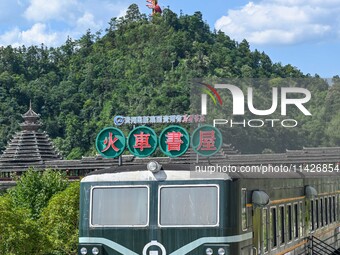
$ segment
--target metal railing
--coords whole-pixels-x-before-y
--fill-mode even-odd
[[[336,239],[333,243],[329,244],[327,242],[330,238],[334,238],[333,237],[327,238],[329,239],[322,240],[314,236],[312,236],[308,237],[309,244],[308,247],[308,254],[314,255],[340,255],[340,251],[336,248]]]

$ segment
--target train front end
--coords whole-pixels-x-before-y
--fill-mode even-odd
[[[80,219],[80,231],[78,255],[114,255],[118,254],[131,255],[182,255],[186,254],[197,255],[210,255],[239,254],[241,242],[251,242],[252,236],[251,232],[240,232],[237,226],[239,212],[237,201],[232,198],[236,196],[232,193],[232,182],[228,176],[205,178],[193,178],[187,166],[182,168],[178,166],[163,166],[162,170],[154,171],[158,169],[145,170],[138,166],[131,166],[127,167],[121,167],[119,171],[93,174],[82,179],[81,186]]]

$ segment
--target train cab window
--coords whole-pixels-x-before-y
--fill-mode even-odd
[[[277,246],[277,212],[275,207],[272,207],[270,213],[270,233],[271,245],[271,249],[276,248]]]
[[[293,233],[292,220],[292,207],[293,206],[289,205],[287,207],[287,220],[288,236],[288,241],[292,241],[293,237],[292,231]]]
[[[242,226],[242,230],[247,230],[248,224],[247,206],[247,190],[244,188],[242,188],[241,191],[241,208]]]
[[[263,250],[265,254],[268,250],[268,234],[267,221],[268,214],[267,216],[268,211],[267,208],[264,208],[262,212],[262,230],[263,246]]]
[[[293,208],[294,208],[293,219],[294,217],[294,237],[296,240],[299,236],[299,224],[300,220],[298,216],[298,204],[296,203]]]
[[[146,186],[111,186],[109,187],[93,187],[91,193],[91,209],[90,222],[93,227],[105,226],[124,227],[143,227],[148,225],[149,221],[149,188]]]
[[[279,227],[279,233],[280,245],[284,244],[285,242],[285,216],[284,207],[283,205],[279,207],[278,223]]]
[[[159,213],[158,222],[161,227],[178,227],[189,226],[193,227],[206,226],[218,226],[219,222],[219,189],[217,185],[196,185],[180,186],[171,185],[167,186],[161,186],[159,189]]]

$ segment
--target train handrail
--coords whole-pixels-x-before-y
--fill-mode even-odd
[[[311,236],[307,238],[311,243],[312,244],[307,247],[312,250],[312,254],[324,254],[325,250],[328,254],[336,255],[340,255],[340,252],[335,248],[324,241],[314,236]],[[323,252],[324,253],[320,253],[319,251]],[[328,238],[327,240],[329,240]]]

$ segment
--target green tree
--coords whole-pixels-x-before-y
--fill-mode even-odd
[[[29,218],[30,211],[26,209],[19,207],[14,206],[10,196],[0,196],[0,253],[8,255],[28,255],[35,254],[40,255],[44,254],[45,248],[49,246],[47,238],[44,235],[40,230],[39,226],[36,221]]]
[[[23,208],[28,210],[30,218],[35,219],[39,218],[41,212],[47,205],[51,197],[55,194],[59,192],[64,190],[67,186],[68,182],[64,175],[57,171],[47,170],[43,172],[33,171],[35,170],[31,169],[23,174],[17,181],[17,185],[13,188],[8,191],[10,197],[13,202],[13,205],[18,208]]]
[[[330,141],[330,144],[334,146],[340,146],[340,134],[339,130],[340,124],[340,113],[339,113],[335,116],[334,116],[330,123],[328,125],[326,129],[326,134],[328,137]]]
[[[41,215],[40,222],[43,231],[46,235],[49,241],[50,245],[48,249],[49,254],[58,255],[69,255],[77,253],[78,231],[79,209],[79,193],[80,187],[79,182],[71,183],[68,188],[52,197],[47,206],[43,211]]]

